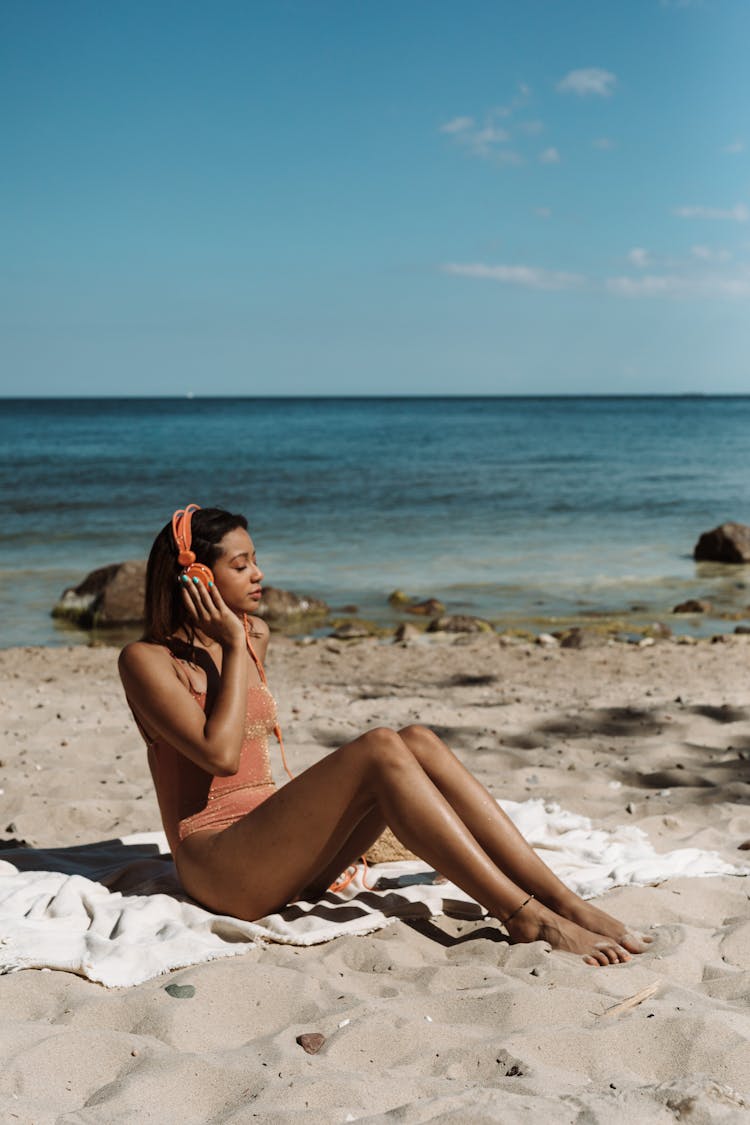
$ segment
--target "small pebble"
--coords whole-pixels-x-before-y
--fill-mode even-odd
[[[192,998],[195,994],[195,987],[189,984],[183,985],[175,983],[165,986],[165,992],[174,998],[183,999]]]
[[[315,1032],[313,1033],[304,1033],[297,1037],[296,1041],[303,1049],[307,1053],[312,1055],[318,1053],[326,1041],[325,1036],[321,1033]]]
[[[536,643],[541,646],[553,647],[557,647],[558,641],[554,636],[548,633],[541,633],[536,639]]]

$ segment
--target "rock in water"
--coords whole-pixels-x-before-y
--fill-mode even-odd
[[[712,607],[709,601],[697,599],[689,599],[674,607],[672,612],[676,614],[710,613]]]
[[[262,598],[256,614],[267,621],[270,626],[294,625],[326,617],[329,611],[328,605],[322,600],[310,597],[301,596],[289,591],[268,586],[263,589]]]
[[[433,619],[427,628],[427,632],[470,633],[491,633],[495,630],[491,624],[483,619],[469,615],[447,615]]]
[[[694,558],[698,561],[713,561],[737,564],[750,563],[750,526],[734,522],[727,522],[701,535],[694,549]]]
[[[410,596],[403,591],[399,590],[395,590],[388,596],[388,603],[394,608],[400,608],[410,604],[412,600]]]
[[[85,629],[142,623],[144,614],[144,604],[146,564],[145,560],[132,560],[95,569],[76,587],[66,589],[52,611],[52,616],[68,620]]]
[[[363,638],[375,635],[376,627],[370,623],[363,621],[350,620],[338,623],[329,635],[334,638],[340,640],[350,640]]]
[[[444,614],[445,610],[445,606],[437,598],[430,598],[423,601],[405,606],[404,608],[407,613],[419,616],[434,616]]]

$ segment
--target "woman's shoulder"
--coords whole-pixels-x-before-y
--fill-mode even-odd
[[[137,674],[155,670],[161,667],[166,668],[171,661],[169,649],[164,645],[142,640],[138,640],[129,643],[122,648],[118,660],[118,666],[121,675]]]

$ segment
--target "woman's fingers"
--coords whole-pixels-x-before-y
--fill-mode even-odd
[[[215,604],[211,596],[211,592],[199,578],[193,577],[189,583],[197,603],[204,616],[209,619],[214,619],[218,618],[220,612],[218,608]]]
[[[195,617],[199,618],[209,616],[213,603],[208,600],[207,596],[208,592],[199,579],[191,579],[188,575],[184,575],[179,578],[183,588],[183,596],[187,605]]]

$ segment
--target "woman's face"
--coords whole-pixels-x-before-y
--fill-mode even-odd
[[[256,612],[261,598],[261,583],[264,575],[257,564],[254,545],[247,531],[240,527],[227,533],[220,542],[221,554],[212,567],[216,584],[222,597],[229,607],[237,614]]]

